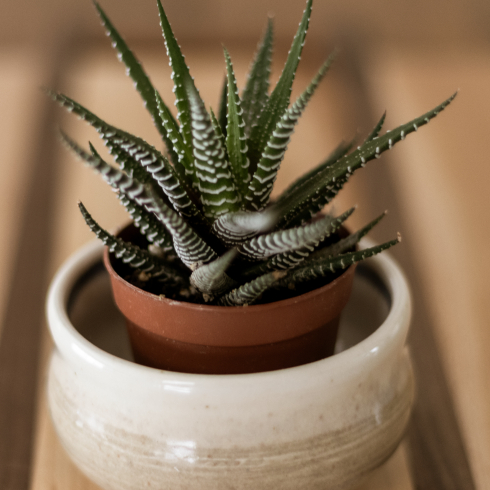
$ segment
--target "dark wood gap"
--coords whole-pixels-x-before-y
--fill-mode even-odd
[[[15,262],[3,321],[3,330],[0,345],[0,489],[5,490],[29,490],[33,458],[38,390],[45,387],[38,387],[42,331],[45,325],[45,297],[49,281],[49,269],[53,234],[54,198],[53,185],[56,175],[56,120],[58,107],[40,91],[38,96],[45,99],[38,113],[32,115],[38,119],[36,139],[27,143],[31,146],[27,199],[24,205],[16,255],[11,259]],[[69,58],[71,48],[76,45],[73,34],[63,35],[59,33],[46,42],[44,56],[47,67],[45,72],[48,79],[41,81],[52,87],[59,87],[63,68]]]
[[[367,200],[362,202],[373,208],[373,214],[383,209],[389,209],[389,214],[383,226],[395,231],[406,231],[402,244],[390,251],[403,268],[411,286],[413,302],[413,314],[409,343],[416,378],[417,398],[406,436],[410,461],[412,480],[417,490],[471,490],[476,488],[457,418],[452,398],[441,362],[441,358],[434,334],[434,329],[426,301],[420,271],[414,266],[417,262],[414,258],[420,245],[410,240],[409,225],[403,217],[397,194],[391,166],[397,164],[393,154],[384,154],[380,163],[374,162],[363,170],[363,184]],[[354,45],[347,40],[342,40],[342,68],[355,90],[352,95],[359,110],[359,121],[366,135],[382,114],[374,113],[363,72],[361,45],[361,40]],[[372,237],[379,240],[387,238],[375,238],[379,231],[374,230]]]

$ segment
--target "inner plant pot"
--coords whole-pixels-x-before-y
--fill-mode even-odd
[[[146,366],[178,372],[209,374],[236,374],[269,371],[296,366],[323,359],[333,354],[341,313],[349,298],[356,266],[351,266],[331,282],[312,291],[283,300],[265,304],[231,307],[196,304],[173,300],[150,293],[135,286],[121,277],[118,261],[105,248],[104,263],[110,275],[115,302],[125,318],[135,361]],[[126,240],[133,238],[137,231],[132,224],[118,234]]]

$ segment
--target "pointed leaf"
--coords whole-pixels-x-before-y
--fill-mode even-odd
[[[105,179],[114,189],[117,193],[118,198],[129,214],[135,225],[146,238],[148,242],[160,248],[165,252],[174,252],[172,238],[154,215],[148,212],[141,206],[121,192],[118,187],[108,178]],[[93,159],[91,159],[88,154],[73,141],[71,140],[62,132],[62,138],[65,144],[73,151],[87,164],[100,173],[104,173],[103,168],[107,169],[112,174],[112,167],[103,160],[90,141],[89,144]]]
[[[361,251],[352,252],[332,257],[328,257],[317,260],[305,261],[302,265],[295,269],[289,271],[282,282],[284,286],[295,285],[313,280],[326,275],[332,273],[342,270],[357,262],[364,260],[390,248],[400,242],[400,236],[396,239]]]
[[[228,212],[233,212],[239,209],[239,204],[238,196],[228,162],[226,158],[226,152],[221,140],[214,130],[210,117],[205,108],[193,85],[187,83],[188,94],[191,111],[194,154],[194,165],[198,182],[198,186],[205,215],[210,218],[214,218]]]
[[[148,242],[160,248],[165,252],[174,252],[172,236],[162,225],[160,221],[151,213],[148,212],[144,207],[139,205],[135,202],[123,195],[119,196],[121,202],[130,215],[135,225],[146,238]]]
[[[115,256],[133,268],[144,272],[153,277],[160,277],[169,282],[182,285],[187,282],[179,275],[178,271],[166,263],[160,261],[148,252],[131,243],[125,241],[118,237],[114,236],[99,226],[85,208],[82,203],[79,203],[80,210],[87,224],[91,230],[105,245],[109,247],[110,252],[115,254]]]
[[[386,116],[386,110],[377,124],[373,129],[364,142],[368,142],[373,140],[378,137],[384,123]]]
[[[356,232],[351,234],[335,243],[329,246],[311,254],[310,258],[316,260],[326,257],[333,257],[346,252],[353,248],[370,230],[375,227],[387,213],[386,211],[362,228]]]
[[[269,87],[269,80],[271,69],[271,62],[273,42],[273,20],[269,18],[266,31],[254,57],[247,79],[246,86],[242,93],[242,103],[243,117],[245,124],[245,135],[249,136],[252,127],[256,125],[259,116],[269,97],[268,93]]]
[[[335,55],[334,52],[321,67],[318,72],[304,92],[300,95],[290,109],[288,109],[278,122],[263,152],[252,179],[245,197],[251,208],[258,210],[263,209],[267,204],[281,163],[285,153],[295,126],[316,89],[330,67]]]
[[[288,106],[293,83],[303,47],[311,13],[312,4],[312,0],[307,0],[307,4],[299,27],[292,44],[285,66],[278,82],[260,115],[257,125],[252,129],[249,141],[250,150],[249,154],[252,164],[258,162],[265,147],[274,129]]]
[[[137,182],[141,188],[142,184],[138,180],[131,177],[121,170],[110,165],[105,160],[104,161],[91,145],[92,154],[87,152],[61,131],[60,134],[63,143],[71,150],[83,161],[95,171],[100,174],[105,181],[116,191],[133,199],[133,193],[135,189],[134,183]]]
[[[161,97],[156,92],[156,99],[160,117],[167,133],[168,134],[169,144],[177,158],[173,160],[176,169],[182,181],[186,182],[190,186],[197,184],[193,162],[192,149],[188,147],[185,143],[179,127],[168,108],[164,103]]]
[[[233,249],[227,252],[215,260],[196,269],[191,276],[191,284],[195,286],[198,290],[204,294],[206,302],[214,298],[213,297],[222,294],[237,286],[237,283],[226,274],[226,271],[237,254],[237,250]]]
[[[216,117],[211,107],[210,109],[210,116],[213,128],[216,135],[217,135],[221,142],[222,148],[226,147],[226,139],[225,137],[220,123]]]
[[[347,220],[354,211],[355,206],[336,218],[327,215],[321,220],[314,222],[320,226],[322,222],[326,225],[324,231],[320,236],[318,242],[313,242],[307,241],[303,246],[275,255],[265,262],[256,265],[243,272],[243,278],[252,277],[263,274],[272,270],[287,269],[295,267],[308,258],[318,254],[318,252],[312,253],[319,244],[338,230],[343,223]]]
[[[112,39],[114,48],[118,51],[120,60],[124,63],[127,68],[127,72],[134,82],[136,88],[140,94],[143,100],[145,105],[151,116],[157,129],[166,145],[174,164],[178,162],[165,128],[160,117],[155,96],[156,91],[142,66],[113,25],[103,10],[98,3],[94,1],[94,4],[97,10],[108,35]]]
[[[200,212],[190,198],[184,185],[180,180],[175,170],[161,153],[142,139],[108,124],[96,116],[87,109],[64,95],[50,92],[51,97],[70,111],[75,113],[95,128],[99,133],[123,170],[130,176],[143,183],[155,181],[162,189],[168,197],[175,209],[186,216],[200,220]]]
[[[218,121],[221,131],[226,139],[227,115],[227,109],[228,91],[228,87],[227,76],[225,76],[221,92],[218,111]],[[210,109],[211,114],[213,109]]]
[[[145,206],[147,210],[153,213],[165,226],[172,235],[175,250],[179,257],[186,266],[193,270],[217,258],[217,254],[213,250],[195,231],[182,217],[164,203],[164,201],[150,188],[145,188],[140,196],[138,201]]]
[[[249,305],[257,301],[262,294],[268,289],[270,288],[285,276],[285,272],[275,271],[259,277],[233,290],[219,299],[218,304],[224,306],[244,306]]]
[[[118,169],[112,167],[101,159],[84,151],[65,136],[65,142],[85,161],[95,170],[113,187],[141,206],[145,207],[148,212],[153,213],[156,217],[167,229],[171,233],[175,250],[182,262],[191,269],[216,258],[215,252],[208,246],[185,220],[162,200],[150,186],[144,185],[128,176]]]
[[[178,110],[177,117],[181,124],[181,132],[186,145],[190,150],[192,147],[192,140],[191,119],[189,103],[185,86],[186,83],[194,84],[184,57],[178,44],[162,5],[161,0],[157,0],[160,18],[160,21],[166,48],[172,70],[172,78],[174,82],[174,90],[176,98],[175,104]]]
[[[349,142],[342,141],[323,162],[308,172],[305,173],[290,185],[279,197],[276,202],[276,205],[287,201],[289,196],[302,184],[316,175],[325,168],[330,166],[349,152],[352,148],[354,144],[353,140]],[[312,218],[308,215],[308,219]]]
[[[228,245],[233,245],[241,243],[257,235],[257,234],[266,232],[273,228],[276,222],[277,217],[274,213],[269,211],[253,213],[252,212],[239,211],[235,213],[228,213],[215,220],[212,226],[213,233],[222,241]]]
[[[299,216],[309,212],[312,207],[316,208],[319,199],[322,204],[326,204],[324,196],[335,196],[355,170],[365,166],[367,162],[380,157],[381,153],[392,148],[398,142],[404,139],[409,134],[426,124],[451,103],[457,94],[456,93],[432,110],[421,116],[414,119],[383,135],[365,143],[356,150],[319,172],[296,188],[288,197],[287,201],[282,199],[276,206],[276,211],[282,216],[277,226],[281,228],[290,225]]]
[[[316,246],[345,220],[351,215],[355,208],[351,209],[339,217],[335,219],[328,215],[316,221],[300,227],[277,231],[269,234],[253,238],[238,247],[238,251],[243,255],[255,260],[262,259],[278,254],[289,253],[296,250],[305,250],[305,255],[313,251]]]
[[[245,124],[243,120],[242,114],[241,104],[232,63],[228,51],[224,49],[227,68],[227,75],[228,85],[227,89],[228,97],[227,108],[227,133],[226,142],[230,164],[236,186],[239,190],[242,196],[246,195],[249,179],[250,181],[249,168],[249,160],[246,154],[248,150],[244,128]]]

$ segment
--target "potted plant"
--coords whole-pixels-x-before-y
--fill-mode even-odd
[[[115,236],[102,229],[80,202],[80,209],[88,225],[110,250],[105,262],[112,278],[116,303],[128,319],[128,327],[136,360],[147,365],[186,372],[215,373],[242,373],[283,368],[317,360],[332,354],[340,312],[347,300],[355,263],[393,246],[399,238],[363,251],[354,249],[359,240],[382,218],[378,217],[362,229],[343,238],[339,230],[354,208],[336,216],[319,214],[343,186],[350,175],[435,116],[451,99],[419,118],[380,136],[384,116],[362,144],[350,152],[352,144],[341,144],[323,163],[291,185],[274,203],[270,201],[271,190],[296,123],[334,59],[330,56],[298,99],[290,105],[290,93],[306,35],[312,4],[309,0],[280,78],[270,96],[268,91],[272,37],[271,20],[256,55],[245,89],[239,94],[229,53],[224,49],[227,76],[217,117],[203,103],[161,4],[157,3],[174,82],[179,124],[126,44],[99,5],[95,5],[166,146],[166,156],[143,140],[109,124],[65,95],[52,93],[53,98],[93,126],[100,134],[119,167],[113,167],[102,158],[91,144],[88,152],[63,133],[64,142],[111,185],[133,219],[134,226]]]
[[[118,166],[108,164],[91,144],[87,151],[62,132],[62,141],[111,185],[133,221],[114,235],[101,228],[80,202],[80,210],[88,226],[105,245],[104,261],[111,278],[115,302],[126,318],[135,359],[143,366],[111,360],[75,335],[65,311],[69,293],[60,293],[61,284],[73,286],[97,252],[95,247],[85,250],[55,281],[47,307],[52,331],[58,348],[64,352],[69,345],[85,353],[68,368],[55,353],[50,376],[50,405],[55,418],[66,419],[56,426],[69,451],[86,471],[109,488],[141,488],[142,477],[154,483],[170,477],[164,488],[189,488],[194,468],[203,479],[198,488],[232,488],[219,477],[206,476],[206,466],[224,464],[226,476],[239,475],[235,488],[284,488],[299,488],[297,479],[286,483],[282,469],[293,453],[323,459],[309,466],[308,488],[323,488],[327,480],[340,489],[380,463],[396,447],[407,419],[413,394],[409,362],[403,347],[409,316],[409,298],[404,285],[402,306],[394,298],[392,306],[400,315],[389,345],[366,374],[366,365],[355,362],[355,353],[325,359],[333,353],[340,314],[348,299],[356,264],[397,244],[400,238],[359,249],[359,241],[382,219],[382,215],[352,234],[342,225],[355,209],[336,215],[322,212],[354,172],[432,119],[451,102],[455,95],[422,116],[381,135],[384,116],[359,146],[341,143],[324,162],[292,184],[273,202],[269,195],[296,123],[333,60],[331,55],[299,98],[290,105],[290,94],[311,14],[312,0],[308,0],[279,82],[269,94],[269,77],[272,42],[271,20],[256,54],[245,89],[239,94],[230,57],[225,48],[226,78],[217,115],[205,107],[173,33],[161,3],[157,0],[160,19],[175,86],[177,120],[154,88],[144,70],[99,5],[95,4],[103,23],[159,131],[167,151],[163,153],[141,139],[106,122],[64,94],[49,92],[56,101],[92,125],[100,134]],[[263,460],[274,467],[274,476],[258,485],[261,465],[250,456],[263,443],[281,444],[264,419],[267,408],[273,405],[281,412],[279,426],[284,427],[302,411],[316,415],[316,422],[306,426],[300,445],[280,452],[276,462],[272,452]],[[362,466],[349,470],[349,459],[334,452],[334,459],[323,461],[338,424],[348,424],[373,410],[385,406],[389,421],[378,441],[369,430],[349,434],[339,448],[359,436],[362,448],[349,454]],[[143,475],[134,478],[101,480],[99,463],[105,458],[119,468],[112,450],[124,439],[126,450],[133,451]],[[169,407],[166,420],[148,421],[163,405],[151,406],[151,398],[167,403],[157,393],[163,384],[190,393],[185,386],[201,386],[189,406],[183,397]],[[234,441],[220,429],[220,418],[205,410],[221,405],[216,414],[233,419],[241,427],[246,421],[266,427],[264,436],[243,441],[244,433],[225,424],[228,431],[236,432]],[[404,284],[402,276],[386,258],[377,272],[386,279],[388,291],[395,283]],[[321,394],[311,408],[313,395],[331,374],[332,396],[327,404]],[[299,389],[293,395],[304,399],[283,407],[291,393],[284,384],[290,371]],[[82,425],[99,420],[88,433],[74,435],[73,417],[80,417]],[[113,374],[92,384],[94,365]],[[337,401],[348,394],[356,403],[358,414]],[[161,433],[147,446],[140,437],[149,437],[147,424]],[[380,340],[365,344],[357,352],[378,352]],[[278,382],[276,394],[279,406],[262,398]],[[317,431],[328,435],[317,448],[309,449]],[[193,409],[202,414],[184,424],[179,417]],[[177,458],[176,472],[187,471],[187,477],[168,474],[172,458]],[[145,458],[141,455],[161,451],[164,444],[167,456]],[[112,441],[98,451],[86,451],[102,440]],[[231,467],[243,458],[248,462],[236,473]],[[179,425],[178,437],[166,429],[170,423]],[[237,446],[237,453],[226,457],[222,451]],[[201,374],[241,374],[237,377],[205,376]],[[329,467],[333,480],[317,473]],[[129,386],[139,397],[122,396]],[[83,457],[73,444],[81,439]],[[204,419],[213,429],[199,428]],[[370,378],[364,390],[359,379]],[[93,361],[81,368],[81,358]],[[210,429],[218,439],[210,444]],[[322,417],[330,417],[328,431]],[[338,478],[333,467],[340,461]],[[306,381],[321,372],[316,382]],[[76,383],[69,373],[81,376]],[[298,479],[304,469],[296,467]],[[90,411],[98,405],[97,417]],[[380,405],[379,394],[387,395]]]

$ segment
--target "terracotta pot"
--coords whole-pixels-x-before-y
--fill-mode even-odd
[[[178,372],[209,374],[236,374],[268,371],[297,366],[325,358],[333,354],[338,330],[340,315],[350,296],[355,269],[353,265],[332,282],[313,291],[288,299],[271,303],[244,307],[228,307],[192,304],[168,299],[143,291],[123,279],[116,271],[115,260],[105,248],[104,263],[110,275],[115,302],[125,318],[135,360],[142,365]],[[134,228],[130,226],[121,231],[120,235],[127,239],[134,233]]]

